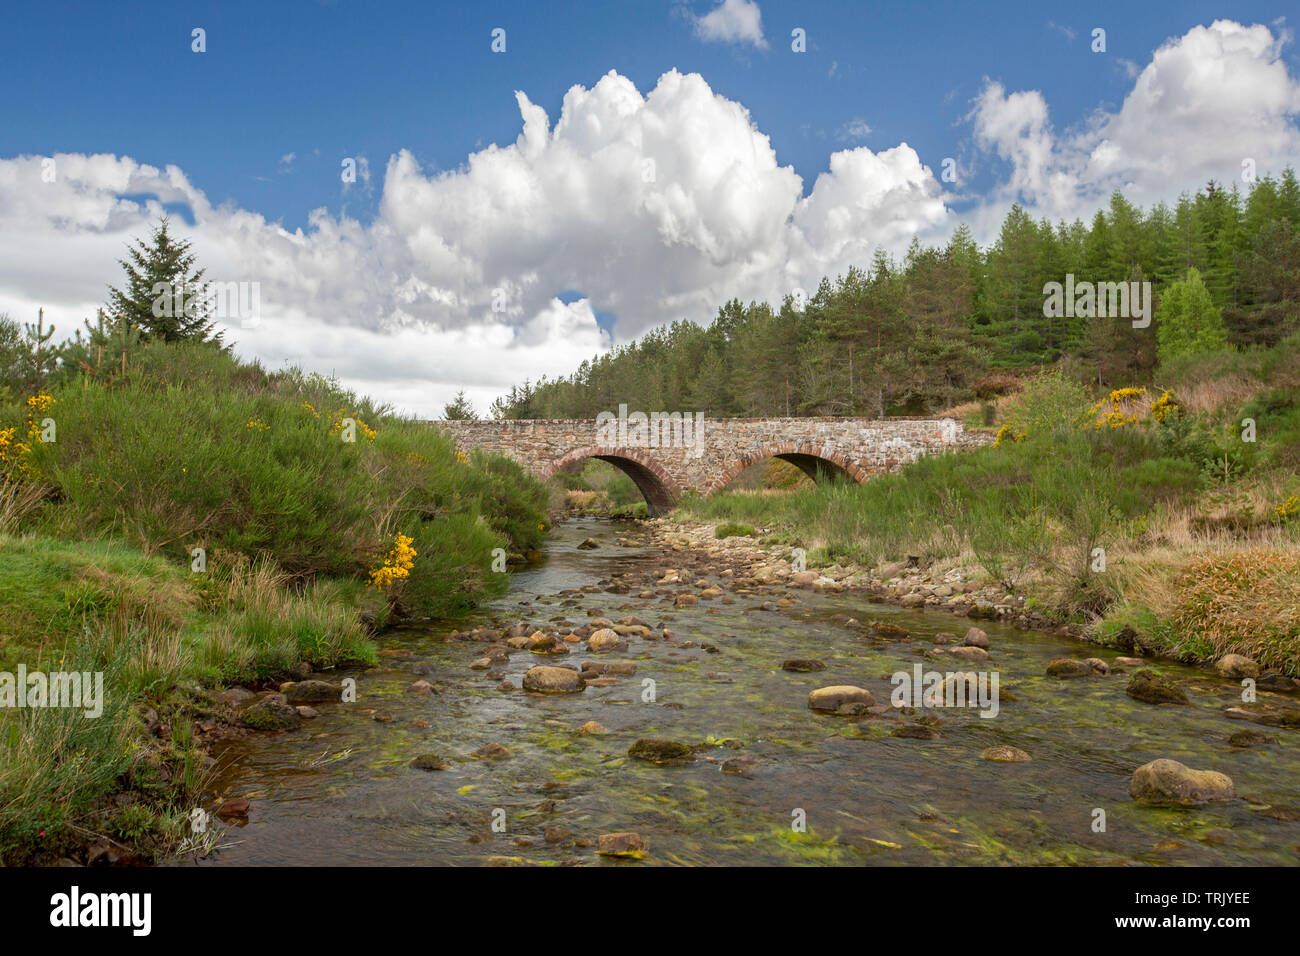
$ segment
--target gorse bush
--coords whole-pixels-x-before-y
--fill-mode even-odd
[[[24,459],[33,483],[47,488],[45,504],[34,516],[38,530],[67,537],[106,535],[188,562],[194,548],[268,558],[295,580],[329,575],[366,579],[397,533],[411,538],[417,553],[408,578],[395,586],[412,612],[435,614],[466,607],[476,597],[504,586],[503,576],[490,573],[493,548],[521,551],[537,546],[545,532],[545,491],[516,465],[499,457],[459,455],[449,439],[428,424],[400,419],[319,377],[294,372],[270,374],[211,345],[152,343],[132,355],[128,374],[105,385],[88,378],[50,388],[58,440],[32,441]],[[9,407],[2,420],[23,429],[22,409]]]

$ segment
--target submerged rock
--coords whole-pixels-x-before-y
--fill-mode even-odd
[[[448,769],[449,765],[442,758],[435,754],[431,753],[427,753],[416,756],[410,763],[409,766],[415,769],[427,771],[438,771]]]
[[[1046,672],[1047,676],[1059,679],[1066,679],[1087,677],[1094,673],[1093,668],[1083,662],[1067,658],[1056,658],[1047,665]]]
[[[640,738],[629,748],[628,755],[633,758],[657,764],[665,764],[689,761],[694,758],[694,752],[688,745],[675,741],[650,738]]]
[[[597,854],[604,856],[639,859],[646,855],[646,844],[640,835],[634,832],[601,834],[598,838],[597,847]]]
[[[576,547],[581,550],[590,550],[599,548],[599,543],[593,538],[588,537],[579,544]]]
[[[810,708],[817,711],[836,711],[848,704],[862,704],[869,708],[875,703],[870,692],[865,689],[851,685],[835,685],[816,689],[810,692],[808,702]]]
[[[1167,703],[1184,705],[1189,703],[1187,695],[1172,679],[1153,670],[1145,668],[1135,672],[1125,691],[1131,698],[1149,703],[1158,704]]]
[[[223,801],[216,811],[216,815],[224,819],[246,817],[250,808],[250,801],[245,798],[231,798]]]
[[[1092,657],[1084,660],[1083,663],[1087,665],[1098,674],[1104,676],[1109,675],[1111,671],[1110,666],[1101,658]]]
[[[1130,785],[1130,795],[1137,802],[1151,805],[1194,806],[1230,800],[1236,796],[1233,781],[1227,775],[1213,771],[1194,770],[1176,761],[1162,758],[1139,767],[1133,774]]]
[[[1259,731],[1251,730],[1244,730],[1232,734],[1228,740],[1229,745],[1240,748],[1245,748],[1277,744],[1277,738]]]
[[[959,646],[949,649],[948,654],[961,660],[968,661],[981,661],[990,659],[987,651],[980,647],[976,646]]]
[[[783,662],[782,669],[786,671],[802,673],[825,671],[826,665],[821,661],[813,659],[791,659]]]
[[[891,737],[927,740],[938,738],[938,733],[931,728],[920,724],[910,723],[896,727],[890,733]]]
[[[507,747],[495,742],[491,742],[470,753],[470,756],[477,759],[498,759],[511,756],[511,753]]]
[[[574,693],[581,692],[587,683],[578,671],[563,667],[539,665],[531,668],[525,673],[522,683],[524,690],[542,693]]]
[[[248,726],[254,729],[271,731],[296,729],[301,726],[302,718],[294,706],[288,704],[281,695],[271,695],[250,705],[241,712],[241,720]]]
[[[584,724],[577,729],[578,733],[589,735],[604,735],[610,733],[603,725],[598,722],[593,720]]]
[[[1031,760],[1030,755],[1024,751],[1008,745],[998,745],[987,748],[981,752],[981,758],[989,762],[1012,763],[1027,762]]]
[[[339,701],[341,697],[341,688],[320,680],[311,679],[298,682],[287,682],[279,686],[280,690],[289,704],[305,704],[332,701]]]

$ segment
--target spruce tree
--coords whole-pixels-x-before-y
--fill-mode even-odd
[[[110,287],[108,311],[125,332],[138,330],[145,338],[170,342],[185,340],[220,342],[222,334],[215,332],[204,269],[193,270],[196,258],[190,250],[190,241],[177,240],[170,232],[168,219],[164,215],[154,229],[149,241],[138,240],[128,248],[128,259],[119,261],[126,275],[124,289]]]

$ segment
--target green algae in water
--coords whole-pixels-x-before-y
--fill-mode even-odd
[[[356,674],[363,698],[395,716],[389,725],[343,708],[325,708],[308,733],[250,737],[232,744],[217,785],[231,792],[263,792],[237,846],[221,852],[214,862],[440,863],[481,864],[494,854],[493,842],[467,843],[492,806],[510,814],[512,836],[531,840],[527,861],[596,863],[595,851],[545,842],[546,827],[561,827],[592,843],[600,833],[635,830],[652,848],[643,864],[935,864],[1295,863],[1300,823],[1253,815],[1245,802],[1172,814],[1135,808],[1126,792],[1135,767],[1161,756],[1232,775],[1239,793],[1258,797],[1260,805],[1300,806],[1300,770],[1292,754],[1300,734],[1277,727],[1278,748],[1234,752],[1225,738],[1245,724],[1223,718],[1221,707],[1239,701],[1240,687],[1172,663],[1159,666],[1183,682],[1195,675],[1192,706],[1162,709],[1127,698],[1124,675],[1059,682],[1044,678],[1045,663],[1055,657],[1112,656],[1114,652],[985,622],[1003,689],[1014,688],[1018,701],[989,721],[972,712],[942,713],[941,738],[927,743],[887,738],[898,719],[822,717],[807,711],[807,693],[812,687],[851,682],[888,700],[888,675],[917,661],[905,647],[871,645],[835,616],[884,617],[909,629],[916,642],[955,625],[948,616],[874,608],[860,596],[803,593],[788,614],[745,615],[742,606],[768,599],[754,593],[721,615],[601,593],[581,594],[565,617],[576,622],[592,606],[613,620],[631,613],[657,628],[663,622],[698,646],[683,649],[633,638],[625,658],[639,660],[637,676],[566,700],[503,692],[465,668],[483,645],[444,639],[452,626],[391,632],[380,641],[414,653],[367,676]],[[572,526],[561,525],[547,565],[515,574],[514,592],[454,628],[538,622],[537,609],[518,600],[662,565],[665,555],[571,551]],[[708,747],[683,767],[654,767],[625,759],[627,749],[638,736],[672,739]],[[991,742],[1018,746],[1034,758],[1010,772],[978,759]],[[440,781],[399,766],[431,749],[455,761]],[[723,774],[718,764],[733,755],[718,744],[735,739],[754,762],[745,775]],[[796,679],[779,664],[792,657],[822,659],[828,670]],[[492,740],[508,746],[513,757],[485,764],[463,757]],[[799,835],[788,826],[791,807],[805,807],[813,832]],[[607,737],[577,736],[572,730],[592,718],[608,726]],[[504,670],[514,685],[533,656],[515,653]],[[417,697],[406,690],[419,677],[439,685],[438,697]],[[1089,811],[1106,807],[1110,833],[1091,833]],[[649,676],[659,684],[656,704],[640,700],[640,680]],[[355,757],[309,765],[328,750],[352,749]],[[1167,839],[1189,844],[1184,850],[1157,850]],[[723,653],[706,656],[700,643],[717,644]],[[364,825],[383,806],[382,827]],[[416,718],[429,722],[423,734],[408,727]],[[924,666],[945,671],[956,665],[935,661]],[[705,678],[710,669],[732,680]]]

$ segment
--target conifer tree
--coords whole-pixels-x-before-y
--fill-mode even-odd
[[[118,261],[127,276],[123,289],[110,287],[108,310],[112,318],[127,333],[138,329],[145,338],[170,342],[185,340],[220,342],[222,334],[215,331],[207,285],[204,281],[205,269],[194,270],[196,256],[190,251],[190,242],[172,237],[168,218],[164,216],[155,227],[148,242],[140,240],[128,248],[128,259]]]

